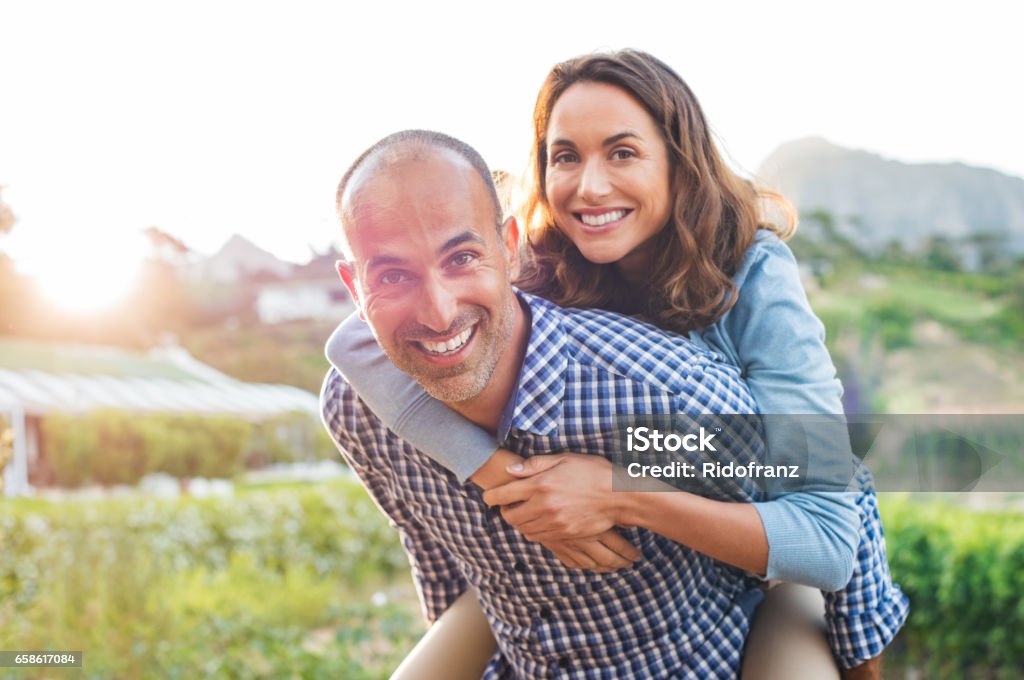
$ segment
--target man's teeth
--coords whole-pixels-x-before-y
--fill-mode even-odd
[[[435,354],[447,354],[459,350],[467,342],[473,331],[473,327],[470,327],[456,336],[444,342],[438,342],[420,341],[420,345],[429,352]]]
[[[624,209],[619,209],[597,215],[585,214],[580,213],[580,219],[585,225],[598,227],[623,218],[628,212]]]

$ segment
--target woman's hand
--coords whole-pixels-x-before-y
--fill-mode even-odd
[[[603,457],[578,454],[556,454],[531,457],[522,463],[510,466],[507,471],[521,479],[487,490],[482,498],[489,506],[500,505],[504,519],[523,534],[527,539],[547,545],[547,542],[593,537],[611,530],[617,523],[619,509],[612,491],[613,465]]]
[[[539,543],[551,551],[569,568],[608,572],[630,566],[643,556],[636,548],[610,526],[591,535],[581,533],[566,537],[542,536],[535,538],[525,534],[526,539]],[[524,477],[528,477],[549,469],[563,456],[546,456],[524,459],[510,451],[499,449],[483,467],[472,477],[472,481],[485,489],[484,498],[489,505],[502,505],[488,500],[489,490],[506,487]],[[505,488],[495,496],[499,501],[514,497],[524,486],[511,489]],[[507,508],[502,512],[507,522],[511,508]],[[558,484],[553,476],[542,483]]]
[[[609,530],[597,536],[582,539],[546,540],[537,542],[552,551],[566,567],[576,569],[585,569],[605,573],[632,566],[643,555],[633,545],[614,530]]]

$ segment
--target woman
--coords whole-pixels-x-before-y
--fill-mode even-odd
[[[766,227],[759,219],[758,201],[766,197],[784,206],[780,198],[759,193],[722,163],[696,99],[685,84],[667,65],[639,51],[584,56],[555,66],[542,88],[534,112],[535,135],[525,215],[531,262],[519,285],[565,306],[595,306],[641,316],[666,329],[689,334],[741,368],[762,413],[841,415],[840,387],[823,341],[823,330],[804,297],[792,256],[780,239],[793,229]],[[795,493],[765,503],[704,505],[715,519],[714,531],[687,528],[701,523],[676,521],[661,533],[727,563],[775,579],[798,582],[829,590],[843,589],[849,579],[858,538],[858,520],[868,521],[872,504],[840,494]],[[486,501],[503,506],[524,499],[524,482],[501,485],[515,476],[564,474],[573,479],[593,472],[594,457],[576,455],[533,457],[520,472],[509,452],[498,450],[490,436],[457,419],[437,402],[423,397],[405,376],[389,368],[363,324],[352,321],[333,338],[328,355],[367,402],[393,430],[463,478],[469,477],[488,490]],[[627,565],[636,555],[615,542],[559,543],[568,536],[590,537],[601,524],[601,506],[582,500],[559,514],[519,508],[502,511],[508,522],[552,549],[568,566],[613,568]],[[905,613],[905,603],[893,595],[885,612],[895,620]],[[846,667],[868,658],[857,649],[841,660]],[[562,497],[587,485],[561,485]],[[781,442],[766,425],[770,449]],[[587,527],[575,533],[563,531],[566,526]]]

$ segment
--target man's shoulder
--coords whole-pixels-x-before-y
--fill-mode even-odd
[[[541,298],[530,298],[530,303],[537,322],[544,327],[556,322],[563,335],[569,362],[578,366],[673,393],[684,392],[694,376],[718,368],[717,358],[713,353],[684,336],[660,329],[644,321],[606,310],[587,308],[563,308]]]
[[[320,406],[322,412],[330,404],[336,404],[340,401],[349,397],[354,394],[354,391],[338,370],[332,366],[327,372],[323,381],[320,392]]]
[[[355,390],[336,368],[332,367],[327,372],[320,391],[320,408],[322,421],[330,433],[337,438],[344,437],[354,438],[383,425],[375,415],[359,397]]]
[[[597,353],[608,352],[609,345],[628,343],[644,346],[682,346],[699,353],[705,352],[684,336],[661,329],[645,321],[616,312],[595,308],[566,308],[540,297],[523,294],[536,317],[547,317],[546,324],[550,325],[552,319],[557,322],[573,344]]]

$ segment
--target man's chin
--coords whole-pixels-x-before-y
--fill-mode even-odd
[[[431,397],[446,403],[458,403],[467,401],[479,395],[486,385],[486,381],[482,381],[466,374],[447,378],[430,380],[423,378],[416,378],[417,381]]]

